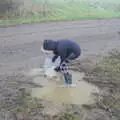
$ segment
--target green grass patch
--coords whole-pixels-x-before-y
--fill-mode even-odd
[[[0,20],[0,26],[8,26],[20,24],[29,23],[40,22],[57,21],[67,21],[76,20],[87,19],[91,19],[108,18],[119,18],[120,16],[120,12],[116,12],[112,10],[110,11],[111,10],[99,9],[94,7],[84,2],[73,2],[75,3],[62,4],[64,3],[58,4],[52,4],[49,9],[50,9],[49,13],[46,13],[45,16],[43,12],[43,14],[41,13],[37,13],[36,15],[36,12],[31,14],[29,13],[25,13],[27,14],[23,17],[24,16],[17,16],[17,17],[15,16],[11,18],[3,20]]]
[[[80,120],[80,115],[79,117],[74,115],[75,114],[65,113],[67,112],[63,113],[53,117],[55,120]]]

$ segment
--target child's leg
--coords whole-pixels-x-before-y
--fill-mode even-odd
[[[68,63],[67,62],[63,62],[60,67],[60,71],[63,73],[66,85],[67,84],[72,84],[72,76],[69,71]]]

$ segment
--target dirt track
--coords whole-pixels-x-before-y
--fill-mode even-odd
[[[92,62],[97,60],[97,58],[106,54],[111,50],[115,48],[119,49],[120,45],[120,19],[113,19],[109,20],[91,20],[71,22],[50,23],[46,23],[27,25],[23,25],[14,27],[4,28],[0,28],[0,120],[21,120],[22,118],[30,116],[30,120],[36,120],[36,118],[39,120],[50,120],[51,116],[49,117],[45,115],[46,111],[40,105],[47,106],[51,105],[51,102],[45,101],[43,99],[43,103],[39,101],[31,103],[31,99],[26,97],[28,95],[24,95],[24,88],[32,88],[38,86],[32,83],[33,80],[21,74],[21,70],[23,71],[33,67],[39,67],[44,61],[43,55],[40,50],[41,40],[46,39],[73,39],[77,41],[80,45],[82,49],[82,56],[80,57],[82,61],[81,63],[82,67],[77,65],[77,69],[85,68],[83,69],[90,71],[90,69],[93,69],[94,65],[91,64]],[[95,120],[99,118],[102,120],[117,120],[113,117],[109,116],[108,112],[100,108],[94,109],[90,111],[85,111],[85,117],[89,116],[83,120]],[[75,107],[69,106],[72,113],[77,113],[80,117],[84,110],[76,106]],[[94,84],[95,84],[94,80],[98,80],[99,83],[99,76],[100,72],[95,71],[98,78],[92,79],[88,79]],[[119,115],[119,109],[118,111],[112,108],[114,113]],[[102,82],[106,81],[106,76],[103,75]],[[71,113],[64,115],[71,118]],[[31,113],[24,113],[24,109],[25,111],[29,110]],[[113,91],[117,92],[115,91],[117,87],[113,87]],[[110,96],[107,100],[111,103]],[[111,80],[111,76],[107,81]],[[28,103],[32,104],[32,108]],[[104,84],[101,83],[104,89]],[[67,109],[65,106],[62,108]],[[107,83],[107,89],[109,86]],[[57,111],[59,111],[59,108],[57,108]],[[28,107],[26,110],[26,105]],[[119,106],[119,103],[116,105]],[[90,78],[90,74],[88,77]],[[120,92],[118,92],[118,96]],[[59,114],[58,117],[59,119]]]
[[[40,66],[41,63],[42,65],[42,54],[40,50],[41,42],[41,40],[46,39],[71,39],[75,40],[79,43],[80,43],[82,50],[82,59],[86,56],[97,55],[105,54],[106,53],[110,50],[117,47],[118,49],[120,46],[120,19],[110,19],[108,20],[92,20],[80,21],[70,22],[50,23],[46,23],[27,25],[23,25],[14,27],[4,28],[0,28],[0,74],[2,74],[10,72],[27,68],[32,67]]]

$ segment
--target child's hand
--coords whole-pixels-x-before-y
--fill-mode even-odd
[[[54,69],[57,73],[58,72],[60,71],[60,67],[59,66]]]
[[[54,55],[52,59],[53,64],[54,63],[58,57],[58,55]]]
[[[68,59],[66,59],[65,62],[68,63],[71,61]]]

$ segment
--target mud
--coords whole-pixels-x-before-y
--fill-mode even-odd
[[[119,50],[120,44],[119,38],[120,38],[119,32],[120,30],[120,19],[110,19],[108,20],[89,20],[85,21],[65,22],[56,23],[38,24],[19,26],[7,28],[0,28],[0,119],[3,120],[37,120],[73,120],[79,119],[86,120],[119,120],[120,116],[119,115],[120,111],[119,94],[120,93],[119,86],[119,72],[116,73],[114,68],[112,72],[101,69],[101,66],[98,66],[98,63],[104,55],[108,54],[108,52],[114,48],[118,48]],[[50,100],[36,99],[31,98],[29,91],[34,88],[42,88],[44,84],[42,85],[38,84],[39,74],[37,75],[30,76],[23,74],[34,68],[42,67],[45,56],[40,50],[41,40],[46,39],[46,38],[59,39],[67,38],[74,39],[79,43],[82,49],[82,54],[79,60],[75,61],[71,67],[72,70],[85,73],[84,81],[88,82],[93,84],[97,86],[102,89],[101,94],[96,94],[97,98],[95,103],[91,105],[83,104],[85,105],[77,105],[69,104],[65,103],[61,105],[55,102]],[[51,112],[51,106],[56,105],[52,108],[53,112]],[[33,72],[36,73],[37,70]]]
[[[80,105],[85,104],[93,104],[94,102],[94,98],[95,100],[94,96],[91,95],[94,93],[99,93],[99,89],[93,85],[84,81],[83,78],[85,76],[84,73],[74,72],[72,72],[73,78],[73,84],[74,84],[77,86],[75,87],[70,88],[66,87],[61,87],[61,85],[64,85],[64,80],[60,79],[62,80],[58,82],[59,81],[53,81],[49,79],[47,81],[46,78],[37,77],[39,78],[33,82],[37,82],[37,84],[41,84],[44,86],[41,88],[33,88],[32,91],[32,97],[40,98],[48,100],[57,102],[63,104],[61,103],[72,104],[76,104]]]

